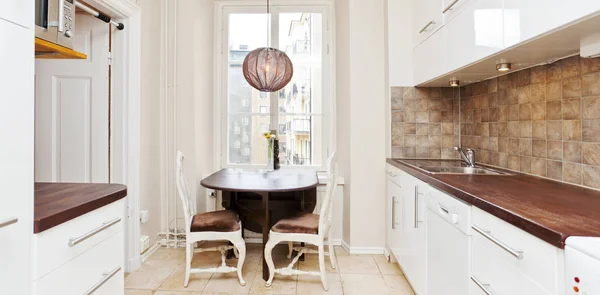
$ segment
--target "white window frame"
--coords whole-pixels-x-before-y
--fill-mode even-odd
[[[235,13],[266,13],[266,0],[215,0],[215,62],[214,66],[215,70],[214,123],[214,170],[225,168],[262,169],[264,165],[258,164],[228,164],[228,132],[227,128],[228,120],[228,100],[226,96],[228,92],[228,36],[229,32],[228,23],[229,15]],[[332,0],[271,0],[271,10],[275,16],[279,13],[303,12],[310,13],[321,13],[324,25],[322,54],[323,62],[323,77],[330,77],[328,81],[323,84],[322,114],[318,114],[322,117],[322,141],[321,161],[320,165],[285,166],[286,169],[310,169],[324,172],[326,159],[336,147],[336,115],[335,108],[336,102],[335,87],[336,83],[335,74],[335,30],[334,5]],[[279,107],[273,108],[277,103],[277,93],[272,93],[270,97],[272,103],[271,110],[277,110],[271,116],[271,129],[279,129]],[[271,35],[277,35],[278,30],[274,29]],[[272,17],[272,22],[278,21],[276,17]],[[302,115],[315,115],[310,113]]]

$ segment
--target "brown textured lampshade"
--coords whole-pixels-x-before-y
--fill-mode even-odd
[[[251,86],[260,91],[265,92],[274,92],[280,90],[290,82],[293,75],[293,66],[291,61],[285,53],[275,48],[268,48],[259,48],[250,52],[246,57],[243,64],[243,73],[246,80]]]

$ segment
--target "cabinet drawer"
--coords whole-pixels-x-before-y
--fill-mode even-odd
[[[79,295],[83,294],[101,282],[106,278],[106,282],[99,286],[98,290],[93,294],[109,294],[102,292],[111,290],[114,295],[123,294],[124,284],[123,255],[124,251],[123,246],[123,234],[120,233],[97,245],[88,251],[55,270],[49,274],[34,282],[34,294],[39,295]],[[114,271],[114,275],[108,279],[105,275]]]
[[[402,185],[401,181],[402,177],[406,174],[405,172],[393,166],[388,164],[386,168],[386,172],[388,179],[397,184],[401,186]]]
[[[493,289],[515,286],[515,290],[500,290],[519,293],[530,289],[532,293],[523,294],[554,294],[556,290],[556,281],[558,277],[558,271],[559,249],[477,208],[473,208],[472,214],[473,226],[472,238],[473,264],[473,274],[483,280],[494,284]],[[510,294],[512,293],[496,292],[500,294]]]
[[[34,279],[42,277],[88,250],[98,244],[116,234],[123,232],[124,214],[124,199],[122,199],[50,229],[35,235],[32,240],[32,244],[34,255]],[[74,239],[89,237],[76,244],[69,243]]]

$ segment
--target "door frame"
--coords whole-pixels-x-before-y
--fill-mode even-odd
[[[88,4],[111,16],[115,20],[123,23],[126,28],[122,31],[117,31],[111,26],[113,31],[112,62],[112,87],[111,91],[112,103],[112,116],[110,172],[112,182],[125,184],[128,190],[126,214],[127,220],[125,227],[125,272],[131,272],[139,268],[142,262],[140,252],[140,226],[139,221],[140,199],[140,132],[141,66],[141,10],[134,0],[86,0]]]

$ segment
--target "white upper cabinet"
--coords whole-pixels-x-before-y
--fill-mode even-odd
[[[462,6],[463,10],[451,21],[445,24],[443,30],[444,40],[443,51],[445,55],[446,69],[441,74],[455,70],[500,51],[504,48],[503,41],[503,17],[502,0],[472,0]],[[462,1],[460,0],[456,5]]]
[[[441,32],[434,34],[416,48],[414,49],[413,56],[414,60],[413,75],[414,83],[419,84],[425,82],[432,78],[442,75],[447,71],[446,61],[446,57],[444,49],[444,36]]]
[[[419,0],[413,2],[413,27],[414,45],[415,47],[421,43],[430,36],[439,30],[443,26],[442,4],[442,0]]]
[[[34,1],[30,0],[29,1],[21,0],[0,0],[0,18],[13,23],[17,24],[26,28],[32,28],[34,22],[33,15],[32,11],[34,11]]]
[[[475,0],[443,0],[443,6],[442,11],[444,23],[445,26],[447,24],[453,19],[468,6],[470,2],[471,2]]]
[[[509,47],[560,27],[599,11],[600,9],[600,1],[596,0],[581,0],[575,1],[553,0],[504,0],[504,15],[505,47]]]

